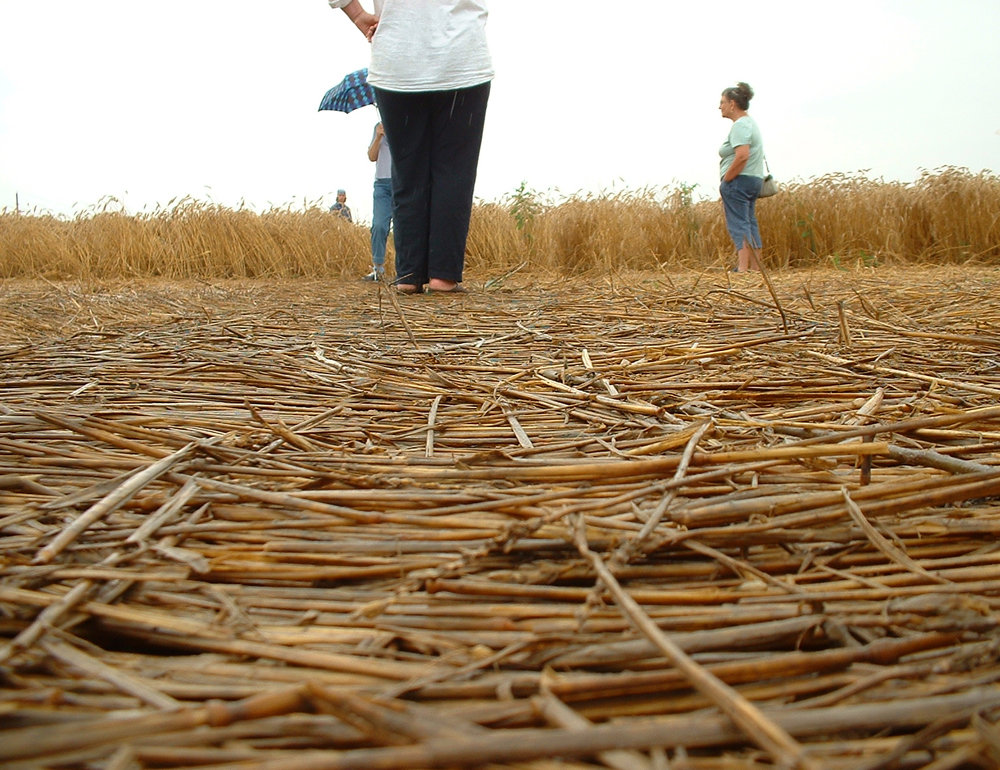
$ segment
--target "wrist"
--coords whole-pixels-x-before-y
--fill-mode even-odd
[[[354,0],[342,8],[343,11],[353,23],[356,20],[364,11],[358,0]]]

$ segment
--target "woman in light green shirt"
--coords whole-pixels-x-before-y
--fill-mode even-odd
[[[720,190],[727,227],[738,253],[737,273],[760,268],[758,258],[762,244],[754,207],[762,187],[764,175],[764,152],[760,131],[755,121],[746,113],[754,92],[747,83],[740,82],[737,86],[723,90],[719,107],[722,117],[734,121],[725,143],[720,148]]]

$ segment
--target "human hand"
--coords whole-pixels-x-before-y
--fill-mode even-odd
[[[380,138],[384,136],[384,129],[383,124],[380,122],[375,125],[375,137]]]
[[[355,17],[353,21],[358,28],[365,36],[368,41],[371,42],[381,18],[368,12],[362,12]]]

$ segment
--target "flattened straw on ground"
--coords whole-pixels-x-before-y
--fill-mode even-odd
[[[0,758],[5,768],[406,768],[496,765],[633,770],[667,767],[991,767],[1000,762],[1000,406],[1000,303],[996,270],[773,272],[771,282],[709,273],[601,281],[552,283],[521,275],[458,298],[389,297],[363,284],[132,284],[95,290],[69,284],[8,283],[0,289]]]

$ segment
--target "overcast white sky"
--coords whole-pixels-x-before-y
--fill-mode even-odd
[[[1000,171],[1000,3],[995,0],[843,0],[839,2],[681,0],[492,0],[487,31],[496,69],[477,184],[477,197],[494,201],[524,182],[538,191],[564,194],[692,184],[705,196],[717,195],[717,150],[730,126],[716,111],[721,89],[745,79],[758,93],[750,108],[761,127],[771,170],[781,180],[863,170],[873,177],[904,181],[944,165]],[[316,111],[322,95],[348,72],[368,65],[369,45],[345,17],[322,0],[89,0],[0,0],[0,208],[37,208],[70,215],[113,195],[131,211],[149,210],[184,196],[256,208],[333,201],[333,191],[344,186],[357,216],[370,217],[373,168],[365,153],[377,115],[374,106],[345,114]]]

